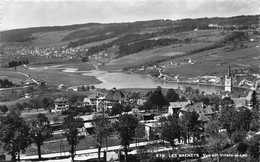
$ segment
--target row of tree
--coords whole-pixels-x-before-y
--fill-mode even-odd
[[[53,132],[49,121],[47,117],[43,114],[38,114],[37,118],[27,121],[18,114],[20,113],[16,111],[12,111],[5,115],[0,117],[0,140],[3,145],[3,147],[12,157],[12,161],[19,160],[19,156],[21,152],[26,150],[32,143],[36,144],[38,152],[38,158],[41,159],[41,147],[44,143],[45,140],[53,136],[52,134]],[[105,139],[112,134],[114,130],[118,132],[121,140],[121,143],[124,147],[126,158],[127,156],[127,150],[130,142],[132,142],[135,135],[135,129],[138,124],[138,120],[134,116],[130,115],[124,115],[120,116],[117,122],[112,125],[109,121],[108,117],[102,115],[95,115],[92,123],[94,128],[95,136],[98,146],[97,145],[99,158],[100,160],[100,155],[101,149]],[[81,139],[79,135],[79,128],[83,128],[83,123],[82,119],[77,116],[73,113],[66,115],[63,121],[63,134],[66,138],[70,147],[70,154],[73,161],[75,156],[76,146]]]
[[[10,154],[12,158],[12,162],[17,160],[17,153],[18,155],[18,159],[19,161],[19,156],[22,151],[26,151],[24,150],[33,143],[35,143],[38,149],[38,154],[40,159],[41,157],[41,146],[46,139],[52,137],[52,131],[48,118],[43,114],[38,114],[37,119],[33,119],[29,121],[27,121],[22,117],[19,115],[21,114],[16,111],[12,111],[7,114],[8,115],[0,116],[0,141],[3,145],[4,150],[6,150],[8,154]]]
[[[139,52],[145,50],[147,50],[160,47],[167,46],[178,43],[182,42],[182,41],[178,39],[173,38],[171,39],[166,39],[150,40],[146,40],[137,42],[130,44],[125,44],[120,46],[119,48],[118,55],[117,57],[121,57],[127,55]]]
[[[12,61],[8,63],[10,69],[11,68],[16,67],[16,66],[23,65],[23,64],[28,65],[29,63],[29,61],[27,60],[20,60],[18,61]]]
[[[9,88],[15,86],[12,82],[7,79],[0,79],[0,88]]]

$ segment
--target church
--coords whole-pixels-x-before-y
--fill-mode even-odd
[[[232,92],[232,82],[233,80],[231,72],[230,64],[229,63],[228,72],[226,76],[225,74],[225,91]]]

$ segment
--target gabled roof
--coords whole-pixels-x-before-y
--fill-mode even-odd
[[[186,94],[186,98],[190,100],[197,99],[195,100],[199,100],[203,97],[201,96],[197,93],[195,92],[190,93],[192,94]]]
[[[92,104],[89,98],[84,98],[83,103],[88,103]]]
[[[232,98],[233,102],[234,100],[234,104],[237,108],[238,107],[246,106],[246,99],[244,98]]]
[[[246,96],[246,100],[251,100],[253,92],[254,91],[249,91],[248,95]]]
[[[222,96],[226,97],[235,98],[239,98],[240,95],[236,93],[227,91],[225,91],[221,93],[222,95]]]
[[[108,92],[105,97],[105,100],[115,101],[119,101],[125,98],[125,97],[124,93],[120,90],[118,90],[114,88],[112,90],[108,91]]]
[[[190,104],[180,109],[180,111],[190,112],[194,111],[198,113],[199,114],[203,114],[207,115],[214,114],[214,113],[211,107],[209,106],[204,107],[202,102],[197,102],[199,103]]]
[[[189,101],[186,101],[182,102],[170,102],[170,106],[168,106],[172,108],[172,109],[185,107],[186,106],[190,103]]]
[[[258,78],[256,76],[250,75],[246,77],[245,80],[249,81],[253,81],[252,82],[256,80]]]
[[[54,101],[57,102],[68,102],[68,99],[61,97],[62,98],[58,98]]]
[[[198,120],[204,122],[210,121],[210,119],[203,114],[199,114],[199,116]]]

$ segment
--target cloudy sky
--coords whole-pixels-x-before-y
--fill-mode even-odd
[[[129,22],[145,20],[160,19],[169,19],[174,20],[184,18],[213,17],[224,17],[242,15],[251,15],[260,14],[260,0],[1,0],[0,3],[2,3],[0,10],[1,18],[0,17],[1,26],[1,30],[20,28],[44,26],[67,25],[94,22],[108,23],[113,22]]]

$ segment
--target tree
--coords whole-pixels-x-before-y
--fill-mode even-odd
[[[72,95],[69,100],[72,104],[75,104],[77,101],[79,96],[76,95]]]
[[[237,121],[237,117],[236,119],[237,113],[238,112],[236,112],[234,107],[232,106],[225,106],[225,107],[221,109],[220,118],[219,117],[219,122],[222,127],[222,128],[226,129],[226,130],[228,134],[229,139],[231,139],[232,134],[236,131]]]
[[[259,121],[260,116],[260,112],[255,110],[252,110],[251,115],[252,113],[252,119],[250,125],[250,129],[251,131],[255,131],[259,130],[260,126],[260,119]]]
[[[83,56],[85,57],[82,57],[81,61],[84,62],[88,62],[89,61],[89,57],[87,56]]]
[[[33,141],[36,145],[38,149],[38,158],[41,159],[41,146],[45,140],[51,137],[53,132],[50,123],[48,119],[45,115],[40,113],[39,115],[38,113],[37,119],[31,121],[30,124],[30,134]]]
[[[129,104],[128,104],[124,106],[123,111],[124,112],[128,112],[132,110],[132,106]]]
[[[51,107],[54,106],[54,102],[51,98],[47,98],[45,97],[41,99],[41,104],[40,105],[46,110]]]
[[[5,114],[8,110],[7,106],[6,105],[2,105],[2,107],[0,104],[0,111]]]
[[[214,105],[214,109],[215,111],[219,111],[219,106],[221,103],[221,98],[217,96],[214,96],[210,98],[211,100],[211,104]]]
[[[243,131],[247,131],[246,132],[250,130],[250,124],[253,118],[252,114],[248,108],[246,108],[240,107],[242,108],[238,108],[236,116],[237,122],[236,127],[237,125],[237,130]]]
[[[180,98],[180,101],[187,101],[187,100],[183,94]]]
[[[187,93],[190,94],[194,92],[194,89],[191,87],[186,87],[185,91],[186,95]]]
[[[138,124],[138,120],[136,118],[129,114],[123,114],[125,115],[120,115],[118,120],[115,124],[115,128],[118,133],[119,133],[119,137],[121,140],[121,144],[124,148],[125,154],[125,162],[127,161],[127,157],[128,147],[130,144],[130,142],[134,140],[135,132],[136,127],[137,129]]]
[[[166,141],[170,142],[171,146],[174,147],[175,145],[175,140],[180,138],[181,130],[181,128],[179,122],[178,116],[175,114],[171,115],[166,118],[166,117],[159,118],[161,119],[159,120],[161,124],[160,131],[161,129],[161,135],[162,139],[166,140]]]
[[[253,91],[251,98],[251,102],[253,109],[257,110],[258,112],[258,104],[257,99],[257,95],[256,91]]]
[[[104,141],[109,135],[109,126],[110,128],[109,120],[106,116],[102,115],[96,115],[93,117],[92,124],[94,128],[94,131],[96,136],[96,140],[98,144],[98,159],[100,162],[100,154],[102,146],[102,145]]]
[[[122,104],[118,103],[114,103],[116,104],[113,104],[111,111],[109,113],[110,116],[117,115],[117,114],[121,114],[122,113],[124,108]]]
[[[220,155],[221,153],[228,144],[229,143],[227,139],[227,135],[226,137],[223,133],[218,133],[218,135],[214,136],[210,136],[208,140],[209,141],[207,149],[208,153],[212,155],[213,154],[217,154],[217,158],[218,160],[216,161],[220,161],[219,158],[220,160]]]
[[[153,106],[150,101],[148,101],[144,103],[143,107],[145,111],[150,111],[153,107]]]
[[[140,93],[138,92],[132,92],[129,97],[131,99],[137,100],[141,98],[140,95]]]
[[[202,101],[204,105],[210,105],[211,102],[209,98],[207,97],[203,98],[202,99],[201,101]]]
[[[32,107],[32,108],[37,110],[38,112],[38,110],[41,106],[38,100],[36,99],[31,99],[28,104],[33,106]]]
[[[96,88],[94,87],[96,86],[92,85],[91,84],[90,89],[94,90]]]
[[[12,157],[12,161],[16,161],[16,153],[20,153],[20,152],[25,150],[31,143],[30,133],[30,129],[28,124],[25,120],[24,118],[20,117],[20,116],[17,112],[13,111],[12,111],[5,116],[1,116],[0,119],[0,141],[4,144],[3,147]]]
[[[234,104],[234,101],[229,97],[224,97],[221,102],[223,108],[223,105],[225,107],[226,106],[230,106]]]
[[[249,146],[248,148],[251,159],[251,160],[254,159],[257,161],[259,160],[259,156],[260,154],[259,149],[260,149],[259,147],[260,135],[254,135],[250,141],[249,142]]]
[[[212,120],[209,121],[205,126],[205,132],[208,136],[209,134],[208,145],[207,149],[209,154],[215,154],[219,155],[217,156],[218,160],[220,158],[220,154],[221,152],[228,143],[226,135],[222,132],[219,132],[219,131],[221,128],[219,124],[219,122],[217,116],[213,116]]]
[[[180,100],[179,97],[179,95],[173,90],[175,89],[169,89],[166,94],[166,98],[168,101],[169,102],[176,102]]]
[[[150,94],[147,99],[147,102],[150,102],[151,104],[156,106],[158,110],[158,107],[160,110],[163,106],[167,106],[169,104],[167,100],[162,92],[162,90],[160,86],[158,86],[157,89]]]
[[[78,137],[79,130],[77,129],[83,127],[83,125],[82,118],[76,118],[70,115],[69,115],[65,117],[64,120],[63,124],[64,134],[67,140],[69,145],[71,146],[70,148],[70,152],[72,160],[74,162],[74,159],[76,150],[76,146],[80,140],[79,135]]]
[[[191,112],[187,111],[189,112],[184,112],[183,116],[181,116],[180,121],[181,128],[182,130],[182,134],[185,138],[189,140],[189,137],[192,136],[195,140],[199,139],[201,133],[203,128],[202,129],[202,125],[201,121],[197,120],[199,119],[199,114],[194,111]]]

